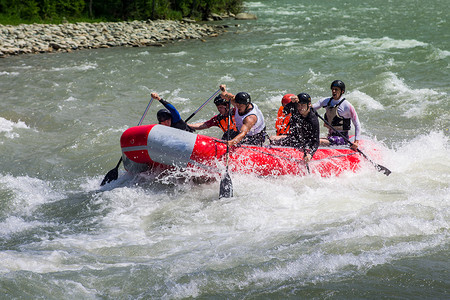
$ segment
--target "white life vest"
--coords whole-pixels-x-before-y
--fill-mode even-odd
[[[257,134],[261,132],[265,129],[265,124],[263,115],[256,104],[252,103],[250,104],[254,107],[251,110],[244,115],[239,115],[237,108],[235,111],[235,120],[237,128],[240,131],[242,127],[243,123],[243,121],[247,116],[254,115],[257,117],[257,121],[255,124],[247,134],[248,136],[252,136]]]

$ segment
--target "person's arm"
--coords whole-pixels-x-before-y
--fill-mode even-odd
[[[257,122],[257,118],[256,115],[249,115],[243,120],[243,124],[241,128],[240,133],[233,139],[227,142],[229,146],[233,146],[237,144],[242,141],[247,134],[256,123]]]
[[[319,110],[317,109],[321,108],[321,101],[319,101],[315,103],[312,105],[312,108],[315,110]]]
[[[156,100],[163,104],[165,108],[167,108],[170,112],[172,116],[172,124],[173,124],[181,120],[181,117],[179,113],[173,105],[168,102],[164,100],[155,92],[153,92],[152,94],[151,92],[151,97]]]
[[[352,105],[351,108],[352,114],[351,112],[352,117],[351,117],[353,125],[355,126],[355,140],[351,146],[352,149],[356,151],[359,145],[360,136],[361,128],[358,116],[356,111]]]
[[[355,140],[351,145],[351,149],[352,149],[356,151],[359,145],[360,135],[361,128],[358,116],[356,111],[352,104],[347,101],[346,101],[342,104],[346,103],[341,117],[350,118],[355,128]]]
[[[286,135],[276,135],[274,136],[270,136],[269,139],[270,144],[274,144],[277,145],[281,143],[281,140],[285,139],[288,136]]]
[[[203,123],[198,123],[190,124],[192,123],[186,124],[190,127],[195,130],[201,130],[209,128],[209,126],[206,126],[206,122],[201,122]]]
[[[188,126],[195,130],[201,130],[209,128],[213,126],[217,126],[217,115],[215,116],[209,120],[204,122],[196,123],[192,124],[188,124]]]
[[[174,124],[180,121],[181,119],[181,117],[178,111],[173,105],[166,101],[162,99],[159,99],[160,103],[164,105],[164,107],[168,109],[170,112],[172,116],[172,124]]]
[[[231,105],[234,105],[232,106],[236,107],[235,97],[236,96],[231,93],[227,92],[226,87],[226,85],[222,84],[220,86],[221,92],[222,90],[221,96],[222,98],[227,100],[230,101]]]

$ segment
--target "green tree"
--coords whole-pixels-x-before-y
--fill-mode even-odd
[[[229,12],[236,13],[241,10],[242,4],[242,0],[0,0],[0,21],[16,19],[28,22],[57,22],[66,19],[73,21],[88,17],[92,19],[102,19],[111,21],[130,20],[161,19],[179,19],[186,17],[205,20],[213,13]]]
[[[44,20],[56,18],[56,19],[64,17],[69,17],[74,18],[82,16],[85,8],[85,4],[84,0],[35,0],[38,2],[40,9],[40,17]]]
[[[40,11],[38,3],[34,0],[0,0],[0,14],[11,18],[15,18],[29,20],[39,19],[39,11]]]

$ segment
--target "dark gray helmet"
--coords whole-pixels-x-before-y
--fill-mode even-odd
[[[157,118],[158,122],[162,122],[168,120],[168,119],[172,119],[172,116],[169,110],[164,108],[165,109],[160,109],[157,113]]]
[[[340,88],[342,93],[345,92],[345,85],[343,81],[339,80],[336,80],[332,82],[331,85],[330,89],[334,87],[336,87]]]
[[[299,103],[307,103],[305,104],[311,103],[311,98],[309,94],[305,93],[301,93],[297,95],[298,99],[299,99]]]
[[[251,98],[249,94],[245,92],[239,92],[235,97],[235,102],[241,104],[246,104],[251,103]]]
[[[229,102],[225,99],[224,99],[219,95],[217,96],[216,96],[214,100],[214,103],[216,106],[221,105],[225,105],[225,107],[228,103]]]

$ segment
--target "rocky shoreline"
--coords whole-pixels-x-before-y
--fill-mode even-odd
[[[24,24],[16,26],[6,25],[0,25],[0,57],[23,54],[58,52],[69,52],[82,49],[106,48],[120,46],[140,47],[145,46],[161,46],[171,41],[186,39],[202,39],[217,36],[228,26],[202,24],[196,23],[189,20],[181,21],[161,20],[149,21],[114,22],[86,23],[42,24]]]

